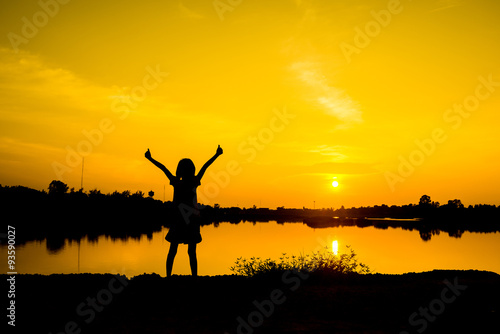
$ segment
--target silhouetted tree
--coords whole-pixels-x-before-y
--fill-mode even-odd
[[[453,200],[449,200],[447,205],[448,205],[449,208],[457,209],[460,208],[464,208],[464,206],[459,199],[455,199]]]
[[[61,181],[57,180],[53,180],[49,185],[48,191],[49,189],[49,195],[61,195],[67,193],[69,188],[68,187],[66,184]]]
[[[140,199],[144,198],[144,194],[143,192],[139,190],[140,191],[135,192],[134,194],[130,195],[131,198],[136,199]]]
[[[92,197],[97,197],[102,195],[101,191],[97,189],[94,189],[89,191],[89,196]]]
[[[430,196],[426,195],[425,195],[421,196],[421,197],[419,201],[419,205],[422,206],[429,206],[431,204],[431,200]]]

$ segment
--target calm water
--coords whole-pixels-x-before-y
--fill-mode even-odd
[[[486,270],[500,273],[500,233],[476,233],[464,232],[461,238],[453,238],[444,233],[432,236],[431,240],[426,242],[421,239],[418,232],[392,228],[383,230],[372,227],[361,228],[353,226],[313,229],[301,223],[254,223],[247,222],[238,224],[222,223],[217,227],[213,225],[202,227],[203,242],[198,247],[199,275],[214,275],[231,274],[230,268],[238,257],[257,257],[278,259],[284,253],[297,255],[314,251],[326,246],[332,249],[332,243],[337,242],[339,254],[346,251],[345,245],[350,245],[358,255],[358,260],[370,266],[371,272],[388,273],[398,273],[426,271],[436,269],[469,269]],[[115,240],[101,236],[96,243],[83,239],[80,243],[67,241],[64,248],[55,254],[47,251],[45,242],[30,242],[17,248],[16,256],[17,264],[16,268],[19,273],[42,274],[65,273],[120,273],[130,277],[144,273],[156,273],[165,277],[165,260],[169,245],[163,238],[169,230],[165,228],[160,232],[154,233],[150,240],[145,235],[139,240]],[[180,245],[173,269],[173,274],[190,274],[186,245]],[[5,260],[1,263],[2,273],[8,272]],[[6,253],[6,247],[2,246],[2,254]]]

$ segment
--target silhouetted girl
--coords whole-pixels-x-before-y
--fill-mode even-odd
[[[197,175],[195,173],[195,167],[193,163],[190,159],[182,159],[178,164],[175,176],[162,164],[152,158],[149,149],[144,156],[165,173],[174,189],[174,194],[173,203],[175,207],[175,215],[168,233],[165,239],[170,242],[170,248],[167,256],[166,265],[167,278],[171,276],[174,261],[179,243],[188,244],[188,252],[192,275],[197,277],[197,269],[196,246],[202,240],[200,232],[200,226],[196,190],[207,168],[214,162],[217,157],[223,153],[223,150],[218,146],[216,154],[203,165]]]

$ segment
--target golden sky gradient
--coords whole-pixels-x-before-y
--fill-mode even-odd
[[[3,3],[0,18],[0,184],[46,189],[51,181],[59,178],[75,189],[80,188],[81,158],[85,158],[84,189],[153,191],[158,199],[173,197],[167,178],[143,157],[148,147],[154,157],[174,172],[179,159],[190,156],[198,168],[214,154],[219,143],[225,153],[212,165],[203,180],[198,195],[204,204],[275,207],[329,207],[416,203],[423,193],[442,203],[458,197],[465,205],[479,203],[500,204],[500,42],[500,2],[491,0],[353,1],[262,0],[178,1],[19,0]],[[331,187],[335,176],[340,186]]]

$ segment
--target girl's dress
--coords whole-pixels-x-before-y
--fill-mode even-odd
[[[181,180],[177,177],[169,183],[174,187],[174,194],[173,203],[175,208],[175,212],[171,226],[165,238],[168,242],[187,244],[200,243],[202,239],[200,231],[200,216],[198,208],[196,190],[200,183],[200,179],[196,176],[189,180]]]

